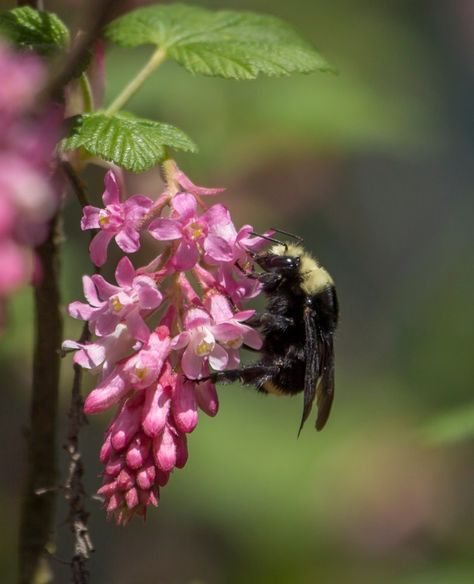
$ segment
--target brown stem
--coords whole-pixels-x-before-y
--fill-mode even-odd
[[[63,67],[51,81],[44,93],[48,100],[51,96],[56,100],[61,100],[64,86],[70,81],[71,77],[78,68],[81,63],[86,57],[94,43],[100,35],[103,28],[110,18],[123,2],[122,0],[98,0],[95,2],[91,2],[89,13],[86,18],[86,22],[87,26],[82,34],[78,36],[73,46]]]
[[[68,426],[67,443],[65,447],[69,457],[69,463],[68,474],[65,485],[65,496],[69,503],[69,511],[67,520],[74,537],[74,553],[70,563],[72,574],[72,583],[77,584],[87,584],[89,580],[89,572],[87,568],[87,561],[94,550],[88,527],[88,520],[89,514],[86,510],[85,503],[87,496],[83,484],[84,466],[80,450],[79,437],[81,427],[88,422],[83,412],[83,401],[81,393],[82,377],[82,368],[76,363],[73,367],[74,372],[70,406],[68,417]],[[73,190],[82,208],[89,204],[87,193],[84,185],[80,177],[72,165],[67,161],[62,161],[61,167],[71,184]],[[90,333],[87,321],[83,328],[79,343],[85,343],[90,340]],[[96,272],[101,271],[96,267]]]
[[[79,446],[79,437],[80,429],[87,421],[83,411],[83,401],[81,393],[82,377],[82,368],[75,363],[69,415],[68,434],[66,447],[69,457],[69,466],[68,475],[65,485],[66,498],[69,502],[69,512],[67,521],[74,536],[74,553],[71,560],[72,580],[74,584],[86,584],[89,580],[89,573],[87,567],[87,561],[94,550],[88,527],[88,520],[89,514],[85,508],[86,493],[83,484],[84,466]],[[87,323],[85,323],[80,340],[83,343],[91,339]]]
[[[30,6],[38,10],[42,10],[44,9],[43,4],[43,0],[18,0],[17,3],[18,6]]]
[[[26,484],[22,499],[19,554],[19,584],[35,584],[39,582],[48,582],[51,572],[45,552],[50,542],[55,508],[56,490],[49,488],[57,485],[56,435],[60,362],[59,352],[62,339],[62,316],[60,308],[59,275],[59,239],[58,234],[59,212],[51,222],[49,235],[45,242],[35,249],[42,268],[41,282],[34,287],[35,322],[35,340],[33,366],[32,397],[27,445],[28,449],[28,464]],[[42,495],[36,492],[40,489],[48,489]]]

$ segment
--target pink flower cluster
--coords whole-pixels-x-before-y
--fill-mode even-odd
[[[99,492],[104,498],[107,511],[121,524],[126,524],[133,515],[145,516],[148,505],[158,505],[161,487],[166,484],[173,469],[184,467],[188,456],[187,436],[198,424],[198,409],[213,417],[218,411],[218,399],[215,387],[209,380],[199,381],[210,373],[239,367],[241,346],[260,349],[262,341],[257,332],[245,323],[255,311],[243,309],[243,303],[259,293],[260,285],[241,271],[249,260],[248,252],[259,249],[264,240],[251,236],[252,228],[247,225],[236,231],[227,208],[220,204],[206,205],[203,199],[221,191],[195,186],[178,168],[172,160],[165,162],[167,174],[167,188],[155,201],[139,194],[124,200],[117,176],[111,170],[105,176],[104,208],[88,206],[83,210],[82,229],[97,229],[90,246],[91,259],[99,267],[106,262],[109,243],[113,242],[128,255],[139,250],[143,237],[158,240],[160,253],[144,266],[135,268],[127,255],[119,260],[115,273],[115,285],[99,275],[83,276],[84,294],[87,302],[72,302],[69,307],[70,316],[87,322],[94,337],[92,342],[83,344],[66,340],[63,348],[75,350],[74,361],[98,376],[98,383],[85,402],[85,412],[91,414],[116,406],[116,413],[107,430],[100,457],[104,465],[103,484]]]
[[[39,60],[35,57],[15,53],[5,45],[0,44],[0,125],[1,129],[0,140],[0,311],[6,298],[18,288],[31,280],[35,264],[32,248],[43,240],[47,231],[47,224],[57,205],[57,199],[48,176],[48,163],[50,159],[55,131],[50,128],[55,126],[50,118],[32,121],[29,115],[45,79],[45,73]]]

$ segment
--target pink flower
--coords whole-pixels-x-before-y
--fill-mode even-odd
[[[227,352],[218,343],[213,331],[213,324],[210,316],[206,311],[196,308],[188,311],[185,320],[185,324],[186,330],[173,339],[172,345],[173,349],[178,351],[185,348],[181,363],[185,376],[190,379],[199,379],[202,375],[203,365],[208,362],[212,368],[220,371],[226,368],[228,360]]]
[[[27,282],[32,274],[33,264],[31,256],[28,252],[17,245],[9,239],[0,240],[0,297],[8,295]]]
[[[171,405],[171,400],[176,384],[177,377],[172,370],[170,363],[166,362],[163,367],[158,382],[147,388],[142,413],[142,426],[146,435],[152,438],[156,437],[162,432],[167,420]]]
[[[194,385],[195,385],[181,375],[179,375],[177,381],[173,399],[173,415],[177,429],[185,433],[189,433],[193,431],[198,422],[198,407]]]
[[[160,217],[151,222],[148,229],[152,236],[161,241],[180,240],[174,256],[173,263],[176,270],[187,270],[193,268],[204,250],[209,258],[214,261],[229,261],[233,256],[233,249],[223,238],[218,235],[218,226],[228,215],[228,211],[221,205],[214,205],[203,214],[198,216],[196,199],[192,194],[181,193],[174,196],[171,203],[173,211],[169,218]]]
[[[74,318],[89,321],[90,331],[100,336],[111,335],[120,322],[126,323],[132,336],[136,339],[147,342],[149,335],[149,329],[143,319],[143,314],[156,309],[160,304],[163,298],[152,278],[144,275],[136,275],[135,269],[128,258],[124,257],[119,261],[115,274],[118,286],[110,285],[101,275],[83,276],[84,295],[88,301],[88,305],[77,301],[69,304],[69,314]]]
[[[223,296],[217,294],[210,302],[211,314],[200,308],[189,309],[185,319],[185,330],[174,338],[172,344],[173,349],[178,351],[185,348],[182,358],[182,366],[185,376],[189,379],[199,379],[203,374],[203,366],[208,363],[214,370],[221,371],[229,367],[234,368],[240,363],[237,350],[244,344],[255,349],[261,348],[262,340],[255,330],[241,322],[253,315],[255,311],[246,311],[233,314],[227,302]]]
[[[45,80],[45,72],[39,59],[31,55],[20,54],[12,51],[3,44],[0,44],[0,78],[4,80],[0,87],[0,115],[21,113],[32,105],[37,93],[41,88]]]
[[[46,79],[46,73],[40,59],[33,55],[19,54],[0,42],[0,75],[3,81],[0,88],[0,305],[5,306],[5,299],[23,285],[30,283],[35,275],[35,265],[37,261],[33,248],[44,241],[49,229],[48,222],[57,208],[58,198],[52,186],[49,166],[60,120],[44,114],[40,117],[30,115]],[[36,274],[41,274],[41,266],[37,267]],[[44,127],[46,118],[50,123]]]
[[[153,201],[147,197],[140,195],[132,196],[122,203],[120,199],[120,188],[118,179],[112,170],[105,175],[104,183],[106,187],[102,198],[106,209],[101,209],[91,206],[85,206],[81,226],[82,230],[93,229],[100,229],[91,242],[90,251],[92,261],[98,266],[102,266],[107,258],[107,251],[110,241],[114,238],[120,249],[126,253],[134,253],[140,248],[140,227],[145,216],[153,205]]]
[[[139,351],[130,357],[124,365],[124,372],[127,376],[134,389],[145,389],[156,381],[161,372],[163,365],[169,354],[171,342],[167,326],[160,326],[150,335],[148,340]]]
[[[165,486],[173,470],[185,466],[188,456],[187,435],[197,427],[199,408],[210,416],[216,415],[219,406],[216,388],[212,381],[196,382],[212,370],[221,371],[238,367],[240,360],[240,351],[243,346],[259,350],[262,344],[261,336],[246,323],[255,311],[240,309],[245,300],[258,294],[261,288],[257,280],[247,277],[252,268],[252,253],[264,245],[264,239],[250,235],[253,229],[248,225],[236,230],[227,207],[218,203],[207,208],[201,197],[215,194],[221,190],[195,186],[172,161],[167,161],[165,168],[167,187],[154,204],[135,205],[134,197],[121,204],[116,177],[110,172],[106,178],[105,209],[85,208],[83,228],[101,228],[90,251],[94,260],[105,261],[107,245],[114,236],[122,250],[123,234],[132,230],[135,244],[126,249],[133,251],[138,250],[140,229],[146,229],[160,242],[160,253],[136,270],[126,256],[121,259],[116,270],[117,285],[110,284],[100,275],[84,276],[84,293],[88,303],[74,302],[68,308],[72,316],[87,321],[96,338],[90,343],[64,342],[63,348],[76,350],[74,361],[100,375],[96,385],[85,401],[85,413],[97,413],[116,405],[117,412],[106,433],[100,456],[104,466],[103,485],[98,492],[103,496],[107,512],[122,525],[135,515],[145,517],[148,505],[158,505],[160,487]],[[153,319],[158,325],[151,333],[145,321]]]
[[[151,334],[146,344],[129,358],[120,362],[115,367],[88,396],[85,402],[84,409],[86,413],[97,413],[106,409],[115,404],[131,390],[143,390],[155,383],[161,372],[164,363],[170,351],[170,341],[169,332],[166,327],[159,327],[156,332]]]
[[[130,335],[129,330],[126,324],[119,324],[111,334],[103,337],[98,337],[94,342],[86,343],[80,343],[75,341],[69,340],[64,341],[62,345],[63,350],[75,350],[73,361],[82,367],[88,369],[93,373],[98,373],[107,374],[118,360],[126,356],[132,349],[134,341]]]

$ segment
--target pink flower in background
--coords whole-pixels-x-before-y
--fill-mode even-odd
[[[106,175],[104,181],[106,187],[102,197],[105,207],[104,209],[91,206],[86,206],[83,210],[83,217],[80,225],[83,230],[94,229],[100,230],[94,237],[90,245],[91,258],[95,265],[102,266],[107,258],[107,251],[110,241],[114,238],[120,249],[126,253],[135,253],[140,247],[140,239],[139,228],[145,216],[154,204],[152,200],[142,195],[134,195],[122,203],[120,197],[120,185],[117,177],[111,169]]]
[[[58,197],[51,183],[49,165],[62,116],[50,113],[34,117],[30,115],[47,77],[42,62],[36,56],[17,53],[0,42],[0,125],[1,129],[0,140],[0,312],[5,304],[5,298],[33,279],[37,262],[33,248],[43,242],[48,233],[48,223],[58,206]],[[41,274],[41,266],[35,272]]]
[[[98,382],[85,401],[84,412],[94,414],[115,406],[118,410],[106,433],[100,459],[104,465],[103,484],[99,492],[103,497],[108,514],[115,516],[117,523],[126,524],[134,515],[145,516],[148,505],[158,505],[163,488],[174,469],[184,467],[188,457],[187,435],[196,429],[199,409],[211,416],[216,415],[219,406],[216,388],[210,380],[197,382],[212,372],[238,367],[243,346],[259,350],[262,344],[261,336],[246,322],[254,315],[254,310],[245,310],[241,303],[259,293],[260,284],[246,275],[251,260],[251,253],[262,246],[262,239],[251,235],[251,226],[235,229],[228,208],[218,203],[207,208],[201,197],[216,194],[222,190],[196,187],[173,162],[166,169],[168,184],[152,206],[151,199],[137,205],[135,196],[122,203],[115,174],[107,173],[104,198],[105,210],[89,207],[84,210],[83,229],[100,228],[90,249],[95,264],[105,261],[107,245],[114,236],[120,248],[129,253],[137,250],[142,233],[149,233],[160,242],[159,252],[136,271],[126,255],[119,262],[115,273],[117,285],[110,284],[101,275],[83,276],[84,292],[87,302],[72,302],[68,310],[73,317],[87,321],[96,338],[85,344],[65,340],[63,348],[76,351],[74,361],[99,375]],[[122,246],[125,231],[134,245]]]
[[[32,55],[19,54],[13,51],[4,44],[0,44],[0,77],[3,81],[0,85],[0,116],[8,116],[17,115],[30,108],[33,104],[46,78],[44,69],[39,59]]]

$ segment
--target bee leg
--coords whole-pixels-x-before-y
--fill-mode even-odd
[[[214,372],[209,376],[199,380],[199,382],[203,381],[210,380],[214,383],[229,383],[239,381],[244,384],[253,384],[260,386],[278,373],[280,369],[280,364],[256,364],[246,366],[239,369],[218,372]]]
[[[247,325],[256,328],[256,327],[265,326],[270,329],[274,331],[285,331],[289,327],[294,325],[294,319],[292,318],[266,312],[261,314],[255,314],[244,323]]]

